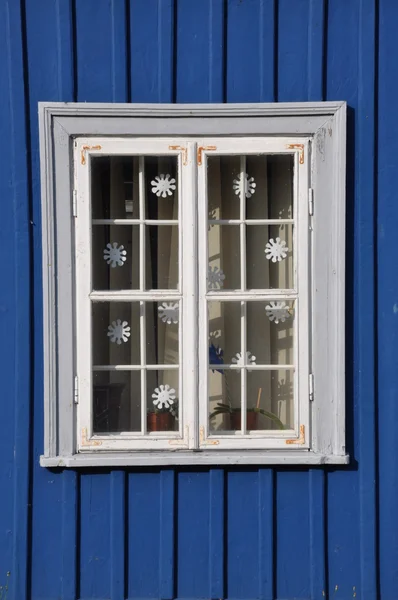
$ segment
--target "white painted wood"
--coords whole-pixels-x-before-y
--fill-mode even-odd
[[[306,450],[296,450],[289,451],[230,451],[226,452],[220,451],[210,452],[206,451],[192,452],[181,451],[175,452],[150,452],[106,453],[102,452],[79,454],[68,456],[40,457],[41,466],[51,468],[78,467],[117,467],[140,466],[192,465],[196,466],[203,465],[324,465],[345,465],[350,463],[350,455],[326,455]]]
[[[345,454],[344,373],[344,275],[345,203],[345,147],[346,105],[341,102],[321,103],[236,105],[139,105],[42,103],[39,108],[42,189],[44,324],[44,392],[45,438],[43,466],[55,466],[65,458],[69,466],[149,464],[345,464],[349,460]],[[148,452],[117,454],[117,446],[112,446],[112,454],[106,454],[106,446],[85,447],[85,454],[75,455],[74,364],[74,334],[73,295],[74,265],[72,246],[74,239],[73,220],[79,223],[81,218],[79,196],[77,201],[78,217],[73,219],[70,152],[75,136],[107,136],[104,140],[125,147],[119,154],[128,154],[130,140],[123,136],[130,135],[141,144],[138,153],[150,154],[151,136],[162,135],[162,141],[173,145],[196,144],[198,136],[237,135],[261,143],[258,136],[286,136],[292,144],[292,132],[302,144],[304,137],[314,137],[310,186],[314,189],[314,215],[309,224],[315,238],[310,242],[314,282],[311,298],[311,309],[313,333],[310,368],[314,375],[314,401],[311,405],[312,432],[307,441],[312,445],[310,452],[294,446],[278,451],[222,451],[215,445],[191,454],[183,450],[180,439],[171,439],[173,452]],[[257,290],[208,293],[206,297],[226,300],[296,299],[301,312],[302,288],[291,290],[273,290],[272,294],[264,296]],[[167,290],[153,292],[122,290],[120,300],[175,300],[181,293]],[[195,424],[189,432],[190,448],[198,447],[199,423],[194,409],[188,417]],[[115,300],[115,293],[90,293],[90,300]],[[121,434],[130,451],[133,447],[143,448],[142,439],[133,441]],[[203,324],[201,282],[199,276],[199,322],[201,332]],[[168,442],[159,435],[158,448],[170,449]],[[191,172],[191,190],[196,188],[195,168]],[[202,394],[201,378],[196,389]],[[267,432],[274,447],[273,432]],[[267,143],[274,144],[275,138],[270,137]],[[228,146],[230,138],[221,138]],[[200,353],[208,352],[199,345]],[[248,220],[247,226],[257,222]]]

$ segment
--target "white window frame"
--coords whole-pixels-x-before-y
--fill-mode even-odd
[[[345,148],[346,106],[344,102],[319,103],[236,105],[128,105],[41,103],[39,107],[41,154],[43,253],[45,439],[41,465],[51,467],[198,464],[345,464],[350,460],[345,451],[344,284],[345,248]],[[207,381],[208,354],[204,305],[207,296],[205,240],[207,235],[207,213],[195,201],[206,196],[205,167],[208,153],[243,154],[263,152],[276,152],[290,152],[295,156],[297,222],[299,229],[297,293],[299,299],[298,338],[300,345],[298,410],[293,430],[221,436],[208,432],[207,393],[198,392]],[[91,429],[90,403],[81,400],[90,396],[91,359],[89,322],[89,253],[74,251],[85,246],[90,228],[88,163],[95,154],[160,154],[160,149],[178,155],[182,199],[179,209],[193,235],[182,235],[180,247],[182,282],[179,292],[128,292],[124,299],[142,301],[181,295],[183,322],[180,354],[184,353],[184,369],[180,369],[183,411],[179,431],[172,434],[143,435],[93,436]],[[250,290],[234,296],[236,300],[269,299],[281,291]],[[198,273],[191,267],[197,240],[199,251]],[[198,361],[193,340],[198,340],[202,358]],[[311,289],[301,282],[309,282],[309,269],[313,280]],[[310,344],[303,330],[312,331]],[[97,292],[105,299],[116,294]],[[222,292],[225,299],[234,292]],[[77,363],[83,376],[77,376]],[[199,316],[195,311],[199,297]]]

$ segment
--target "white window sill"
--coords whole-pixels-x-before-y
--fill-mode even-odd
[[[155,466],[190,465],[195,466],[204,465],[308,465],[349,464],[349,455],[326,455],[306,450],[298,450],[293,452],[267,451],[260,452],[256,451],[214,452],[203,451],[187,452],[183,451],[169,452],[156,452],[106,453],[84,453],[68,456],[40,457],[40,465],[44,467],[113,467],[136,466]]]

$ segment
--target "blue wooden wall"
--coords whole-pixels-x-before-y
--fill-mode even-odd
[[[398,0],[0,0],[0,363],[2,383],[0,393],[0,573],[0,600],[145,599],[223,599],[398,600],[398,288],[397,249],[398,227],[398,119],[397,100],[398,64]],[[99,470],[45,470],[38,465],[43,446],[43,395],[40,190],[37,103],[41,101],[148,102],[231,102],[347,100],[349,105],[347,187],[347,399],[348,449],[353,459],[349,468],[286,468]]]

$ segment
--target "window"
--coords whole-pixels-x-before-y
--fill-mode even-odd
[[[203,106],[41,105],[45,351],[45,450],[40,462],[45,466],[113,465],[124,464],[345,463],[344,428],[344,218],[345,103],[291,105]]]

